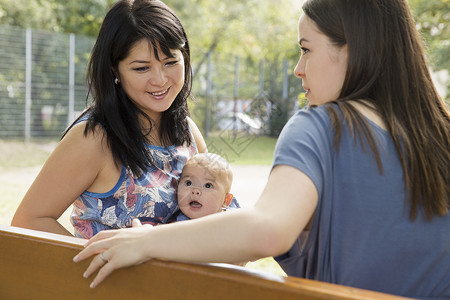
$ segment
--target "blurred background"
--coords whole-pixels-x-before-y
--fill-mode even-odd
[[[288,119],[296,110],[306,104],[300,80],[292,74],[300,54],[297,39],[297,24],[301,11],[302,0],[164,0],[182,20],[190,42],[193,73],[193,99],[189,103],[191,116],[204,134],[209,151],[220,154],[232,164],[235,176],[231,190],[243,207],[253,205],[265,185],[269,172],[277,136]],[[87,63],[104,15],[115,0],[0,0],[0,224],[8,226],[18,205],[65,129],[84,109],[89,102],[85,80]],[[417,25],[427,45],[429,65],[438,91],[449,107],[448,89],[450,62],[450,0],[409,0]],[[284,274],[271,257],[246,265],[251,268]],[[69,210],[59,220],[70,231]]]
[[[177,13],[184,25],[191,44],[193,74],[193,100],[189,103],[192,116],[206,137],[213,136],[218,132],[231,131],[234,138],[239,134],[262,135],[276,137],[287,120],[294,111],[305,104],[301,82],[292,74],[299,55],[297,40],[297,22],[301,12],[302,0],[227,0],[166,0],[167,4]],[[97,34],[106,11],[116,1],[110,0],[0,0],[0,139],[24,140],[58,139],[63,131],[89,103],[85,81],[86,65]],[[429,52],[428,59],[436,85],[442,97],[448,102],[448,71],[450,67],[450,0],[409,0],[419,28],[426,42]]]

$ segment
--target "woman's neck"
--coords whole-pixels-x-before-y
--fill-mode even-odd
[[[161,137],[160,122],[160,116],[156,116],[156,119],[153,115],[152,117],[148,116],[148,120],[145,116],[140,116],[140,119],[141,129],[146,138],[148,143],[152,145],[159,146],[166,146],[163,142]]]

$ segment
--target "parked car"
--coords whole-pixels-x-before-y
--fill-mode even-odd
[[[244,131],[250,134],[261,134],[263,129],[263,125],[261,121],[257,119],[253,118],[246,114],[241,112],[234,113],[236,114],[230,113],[225,115],[220,118],[217,124],[217,128],[220,130],[240,131]]]

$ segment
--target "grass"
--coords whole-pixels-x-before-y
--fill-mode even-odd
[[[262,136],[256,136],[240,134],[234,135],[230,132],[211,133],[205,140],[208,147],[208,151],[216,153],[228,160],[231,164],[244,165],[271,165],[273,160],[273,154],[277,138]]]
[[[213,152],[225,157],[231,164],[246,165],[272,165],[273,153],[277,139],[273,137],[245,135],[238,133],[235,137],[232,132],[211,133],[205,140],[207,144],[209,152]],[[0,153],[3,153],[0,157],[0,170],[8,170],[25,167],[38,166],[43,164],[53,149],[57,142],[56,140],[25,143],[20,141],[8,140],[0,140]]]
[[[20,141],[8,140],[0,140],[0,184],[2,191],[0,205],[0,224],[9,225],[9,224],[16,209],[29,187],[34,178],[37,174],[37,170],[45,161],[54,147],[56,143],[47,141],[43,142],[39,142],[25,143]]]
[[[54,147],[56,142],[52,141],[28,143],[18,141],[4,140],[0,140],[0,171],[5,171],[20,168],[26,167],[39,166],[43,164]]]

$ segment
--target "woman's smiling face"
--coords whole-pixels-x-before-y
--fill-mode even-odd
[[[340,94],[346,74],[347,66],[347,45],[340,47],[333,45],[329,38],[319,30],[314,22],[304,14],[300,17],[299,24],[299,43],[301,50],[301,55],[294,71],[294,75],[302,79],[302,85],[306,93],[306,97],[311,105],[321,105],[334,100],[338,98]]]
[[[171,50],[172,57],[167,56],[158,48],[158,60],[155,55],[153,48],[147,40],[144,39],[137,42],[132,48],[128,56],[123,60],[119,62],[118,69],[120,83],[128,96],[139,108],[155,121],[158,122],[161,114],[169,108],[182,88],[185,80],[183,55],[180,50]]]

